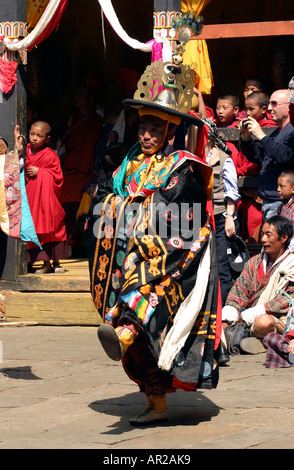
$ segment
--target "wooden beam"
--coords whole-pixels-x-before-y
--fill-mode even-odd
[[[191,39],[215,39],[238,38],[270,36],[294,35],[294,20],[290,20],[288,21],[257,22],[244,23],[203,25],[202,33]]]

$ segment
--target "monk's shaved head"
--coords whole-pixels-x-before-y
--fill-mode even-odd
[[[33,123],[31,127],[37,127],[41,129],[42,129],[43,132],[46,133],[47,137],[49,134],[50,136],[51,128],[47,122],[43,121],[37,121]]]

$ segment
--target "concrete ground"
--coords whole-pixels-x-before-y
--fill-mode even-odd
[[[131,427],[127,420],[145,408],[145,398],[125,374],[120,362],[113,362],[106,356],[97,339],[97,328],[93,327],[0,326],[2,357],[0,369],[0,449],[101,449],[105,452],[117,452],[122,449],[126,452],[131,449],[163,449],[192,451],[196,449],[294,449],[294,397],[293,390],[294,368],[278,369],[267,369],[264,364],[265,353],[254,356],[245,355],[233,356],[228,366],[220,368],[220,380],[216,390],[200,390],[195,393],[179,391],[168,396],[169,420],[164,424],[148,427]]]

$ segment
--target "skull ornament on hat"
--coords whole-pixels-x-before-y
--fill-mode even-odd
[[[203,126],[203,122],[197,117],[188,113],[192,107],[194,76],[193,72],[189,66],[182,63],[182,55],[185,50],[185,45],[191,38],[190,30],[187,28],[181,30],[178,36],[179,43],[175,49],[171,63],[163,63],[159,61],[154,62],[146,68],[139,81],[133,99],[127,99],[123,101],[123,105],[138,108],[140,115],[140,110],[144,107],[144,114],[148,113],[156,116],[178,126],[182,120],[193,124],[199,127]]]

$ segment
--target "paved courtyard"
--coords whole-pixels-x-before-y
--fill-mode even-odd
[[[165,423],[157,426],[136,428],[129,425],[128,418],[145,409],[145,396],[137,391],[137,387],[125,374],[120,363],[114,362],[107,358],[97,339],[97,327],[61,327],[36,325],[20,327],[0,326],[0,337],[2,349],[2,362],[0,366],[0,449],[103,449],[109,456],[109,451],[137,449],[177,449],[189,451],[196,449],[294,449],[294,396],[292,387],[294,379],[294,368],[282,369],[267,369],[264,364],[265,354],[254,356],[243,355],[231,357],[230,365],[220,368],[220,380],[216,390],[200,390],[195,393],[177,392],[168,396],[169,420]]]

